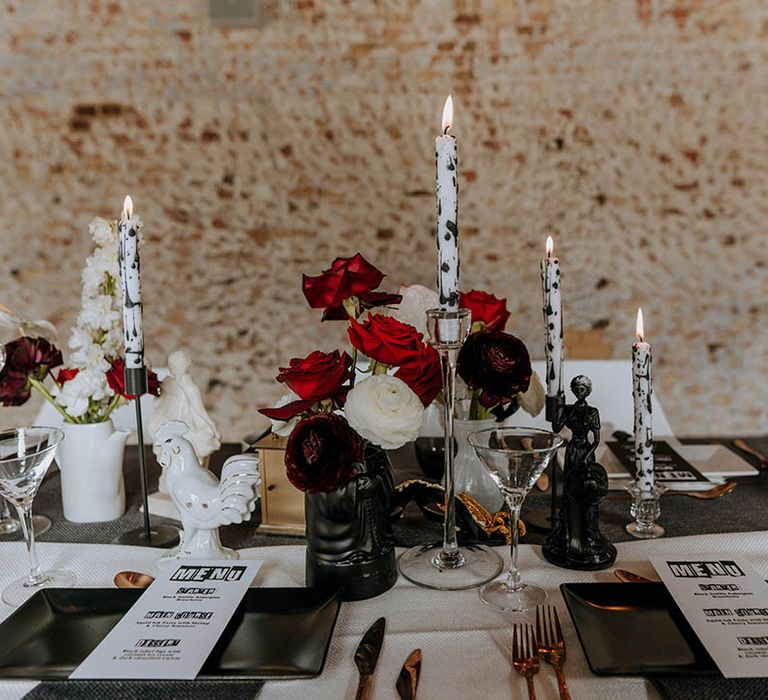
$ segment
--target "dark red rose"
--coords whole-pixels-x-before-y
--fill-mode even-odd
[[[55,380],[60,386],[69,381],[74,378],[79,372],[79,368],[62,368],[57,374]]]
[[[357,465],[363,462],[364,455],[362,438],[350,427],[345,418],[335,414],[321,413],[304,418],[294,429],[288,439],[285,452],[285,464],[289,481],[298,489],[307,493],[328,493],[348,483],[354,476],[357,470]]]
[[[337,350],[329,353],[314,351],[305,358],[295,358],[290,360],[289,367],[281,369],[276,381],[284,383],[300,398],[279,408],[269,408],[259,409],[260,413],[272,419],[286,421],[308,410],[318,401],[333,399],[339,404],[343,404],[348,387],[343,385],[352,377],[352,359],[346,352],[341,353]]]
[[[483,325],[479,329],[503,330],[510,315],[506,307],[506,299],[499,299],[491,294],[477,290],[473,290],[469,292],[460,294],[459,301],[459,307],[470,309],[473,328],[477,322]]]
[[[424,345],[421,354],[415,358],[411,358],[405,363],[400,365],[394,376],[400,379],[408,385],[414,393],[418,395],[425,407],[429,405],[437,396],[443,388],[442,373],[439,356],[437,352],[432,346]]]
[[[5,346],[6,360],[0,374],[0,403],[6,406],[16,406],[24,404],[30,397],[31,391],[30,378],[43,381],[51,369],[61,365],[63,361],[61,351],[43,337],[32,338],[25,336],[10,342]]]
[[[508,403],[519,393],[528,390],[532,371],[529,354],[524,343],[515,336],[501,331],[491,330],[483,330],[469,336],[460,350],[458,358],[458,373],[471,390],[481,390],[480,402],[485,408]]]
[[[125,362],[124,358],[117,358],[111,362],[110,368],[106,373],[107,381],[110,387],[115,393],[129,400],[135,398],[134,396],[126,393],[125,386]],[[147,369],[147,375],[148,393],[155,396],[159,396],[160,392],[160,382],[155,372]]]
[[[424,347],[422,336],[413,326],[399,321],[393,317],[380,314],[373,314],[362,325],[351,318],[348,333],[351,344],[368,357],[376,361],[389,366],[397,366],[420,356]]]
[[[403,299],[400,295],[374,291],[382,282],[384,274],[368,262],[359,253],[350,258],[336,258],[332,263],[331,268],[314,277],[303,275],[302,288],[305,296],[311,307],[324,309],[322,320],[346,320],[349,315],[344,307],[344,301],[352,297],[357,298],[364,309],[398,303]]]

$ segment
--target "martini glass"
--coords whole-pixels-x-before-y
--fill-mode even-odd
[[[517,562],[518,546],[518,526],[521,507],[527,495],[564,441],[557,434],[540,429],[499,427],[472,433],[468,439],[486,469],[504,497],[510,512],[511,542],[511,557],[510,566],[504,578],[486,584],[480,590],[480,597],[486,604],[507,612],[518,612],[532,609],[546,600],[546,592],[542,589],[522,582]]]
[[[471,315],[468,309],[449,310],[431,309],[426,312],[429,341],[437,350],[440,356],[443,375],[444,411],[444,489],[445,493],[443,542],[411,548],[401,555],[398,562],[400,571],[405,578],[418,585],[428,588],[444,590],[456,590],[474,588],[495,578],[503,569],[503,562],[497,553],[482,545],[458,545],[456,530],[454,463],[454,417],[456,364],[458,352],[469,332],[471,324]]]
[[[30,571],[27,576],[10,584],[2,593],[2,600],[10,605],[19,605],[39,589],[50,587],[66,587],[74,584],[75,576],[71,572],[60,570],[42,571],[37,558],[31,512],[32,503],[42,480],[53,459],[57,447],[63,438],[63,432],[57,428],[39,427],[25,427],[0,432],[0,494],[15,506],[20,520],[30,560]]]

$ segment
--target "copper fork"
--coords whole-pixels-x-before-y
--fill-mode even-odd
[[[536,695],[533,676],[539,671],[539,664],[538,649],[533,627],[528,624],[515,624],[513,628],[513,667],[526,679],[528,692],[529,700],[536,700]]]
[[[540,657],[552,665],[556,673],[560,700],[571,700],[571,698],[563,671],[563,667],[566,656],[565,643],[557,612],[554,606],[536,606],[536,637],[538,641],[538,650]]]

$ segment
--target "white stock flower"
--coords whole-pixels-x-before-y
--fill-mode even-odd
[[[401,380],[395,377],[386,375],[375,375],[359,381],[347,396],[344,412],[350,426],[364,438],[385,449],[396,449],[417,438],[424,419],[424,407],[417,395]]]
[[[109,222],[102,218],[96,216],[89,224],[89,232],[95,242],[100,246],[106,246],[113,241],[114,236],[112,228]]]
[[[287,421],[271,419],[272,432],[276,435],[283,437],[288,437],[291,433],[293,429],[301,420],[301,416],[298,415]],[[289,391],[280,398],[275,405],[275,408],[279,408],[288,404],[301,399],[294,391]]]
[[[535,370],[531,376],[529,387],[527,391],[518,394],[516,398],[519,406],[525,411],[532,416],[538,415],[545,405],[546,395],[544,388]]]
[[[101,386],[101,378],[98,373],[91,370],[80,370],[76,376],[65,383],[57,392],[57,402],[66,409],[73,418],[77,418],[85,414],[89,407],[89,399],[99,400],[104,397],[103,390]]]
[[[386,311],[398,320],[414,327],[426,337],[427,333],[426,326],[426,309],[439,307],[439,298],[436,292],[421,285],[401,285],[398,292],[402,297],[401,303],[393,310]]]
[[[88,304],[84,304],[78,317],[78,325],[82,325],[87,326],[93,329],[101,329],[108,330],[112,328],[117,318],[120,318],[119,312],[113,308],[114,297],[110,295],[98,294],[88,300]]]

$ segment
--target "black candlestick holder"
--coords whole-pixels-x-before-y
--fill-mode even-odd
[[[152,525],[149,515],[148,502],[148,491],[141,403],[141,396],[147,393],[147,377],[146,368],[125,368],[125,385],[126,393],[133,396],[136,413],[138,448],[138,457],[144,522],[142,527],[128,531],[117,537],[112,543],[117,544],[136,546],[146,546],[168,548],[175,546],[179,541],[179,529],[173,526],[160,524]]]

